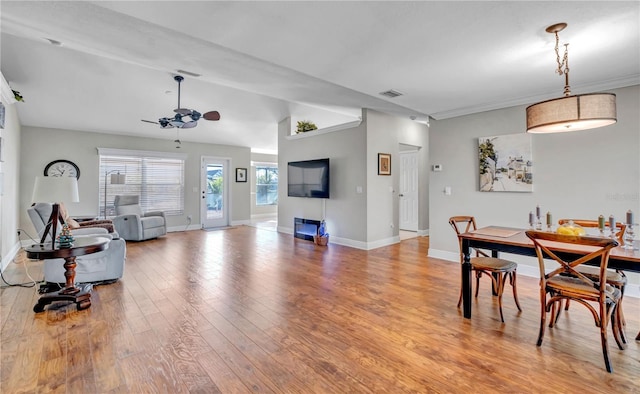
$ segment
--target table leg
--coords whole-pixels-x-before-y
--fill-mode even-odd
[[[471,300],[472,299],[471,294],[472,272],[470,260],[470,249],[468,240],[464,239],[462,241],[462,247],[463,259],[461,273],[462,271],[462,289],[463,311],[463,316],[466,318],[471,318],[472,307]]]
[[[91,306],[90,293],[75,286],[75,268],[77,264],[74,257],[67,257],[64,264],[66,281],[64,289],[54,292],[42,295],[33,309],[36,314],[44,311],[45,306],[58,301],[69,301],[76,304],[78,310],[88,309]]]
[[[494,281],[492,281],[492,292],[493,296],[497,296],[498,294],[498,292],[495,286],[495,283],[498,283],[499,276],[502,274],[498,273],[493,273]],[[499,252],[494,250],[492,250],[491,253],[493,258],[499,258]]]

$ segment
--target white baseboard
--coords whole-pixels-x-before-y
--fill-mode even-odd
[[[20,241],[17,241],[9,251],[6,256],[3,256],[0,265],[0,272],[4,272],[5,268],[14,260],[20,250],[22,246]]]

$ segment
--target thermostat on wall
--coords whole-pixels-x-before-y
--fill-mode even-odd
[[[440,164],[436,164],[432,165],[432,171],[436,172],[441,171],[442,171],[442,165]]]

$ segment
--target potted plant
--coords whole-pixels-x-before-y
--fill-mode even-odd
[[[317,126],[312,122],[308,121],[298,121],[297,124],[296,134],[313,130],[317,130]]]

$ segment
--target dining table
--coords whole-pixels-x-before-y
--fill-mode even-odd
[[[491,251],[492,257],[499,257],[499,253],[506,253],[536,257],[536,252],[533,242],[524,234],[528,229],[497,226],[492,225],[460,234],[463,258],[462,265],[462,288],[463,316],[470,319],[472,315],[472,288],[471,249],[476,248]],[[612,249],[609,258],[608,268],[634,272],[640,272],[640,251],[637,244],[634,248],[630,249],[619,246]],[[573,244],[571,249],[550,248],[555,251],[578,257],[590,253],[589,247],[577,247]],[[640,341],[640,332],[636,339]]]

